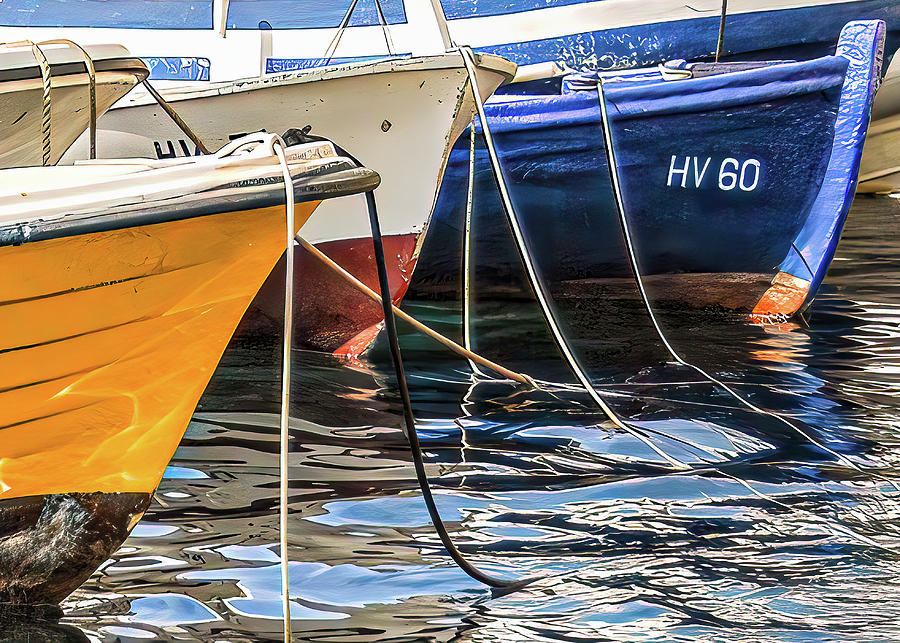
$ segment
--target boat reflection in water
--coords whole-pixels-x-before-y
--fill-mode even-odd
[[[274,135],[257,135],[234,141],[214,155],[194,159],[101,161],[66,167],[4,170],[0,209],[0,321],[0,603],[55,603],[75,589],[117,548],[141,516],[236,325],[284,249],[286,234],[282,169],[273,153]],[[322,200],[375,188],[378,175],[337,154],[329,142],[290,146],[286,151],[297,202],[295,223],[302,226]]]

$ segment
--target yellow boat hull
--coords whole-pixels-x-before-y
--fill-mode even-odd
[[[56,602],[69,593],[115,549],[145,509],[234,330],[254,296],[285,248],[284,206],[276,206],[0,247],[0,424],[0,528],[23,520],[38,529],[45,514],[56,520],[72,520],[74,525],[52,555],[73,557],[67,569],[84,567],[87,572],[62,579],[19,579],[15,573],[0,577],[0,601]],[[0,568],[27,570],[34,562],[34,538],[18,541],[10,536],[0,539]],[[295,216],[298,228],[311,215],[318,202],[298,203]]]

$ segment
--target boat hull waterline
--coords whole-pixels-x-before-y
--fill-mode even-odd
[[[836,56],[675,81],[660,81],[655,70],[607,83],[606,93],[626,209],[639,264],[655,301],[683,307],[729,309],[773,317],[791,316],[809,303],[829,267],[853,194],[873,96],[879,77],[884,29],[882,22],[858,22],[845,27]],[[487,104],[487,114],[516,209],[542,276],[559,296],[636,296],[612,195],[602,134],[596,76],[569,77],[568,92],[557,96],[510,97]],[[455,146],[414,284],[417,294],[437,296],[458,291],[469,154],[466,140]],[[475,292],[527,296],[484,148],[478,146],[473,223],[476,273]]]

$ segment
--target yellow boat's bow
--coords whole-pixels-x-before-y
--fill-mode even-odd
[[[3,171],[3,185],[16,187],[0,194],[0,348],[0,525],[19,525],[11,534],[0,527],[0,602],[57,602],[74,589],[119,545],[148,504],[199,399],[245,309],[285,249],[285,196],[281,168],[271,152],[272,135],[258,135],[229,145],[216,155],[168,161],[93,162],[73,167],[31,168]],[[342,157],[326,142],[288,147],[286,154],[294,182],[296,228],[305,222],[322,199],[374,189],[378,175]],[[39,522],[52,518],[64,532],[39,528]],[[66,572],[46,574],[46,565]],[[37,575],[28,571],[42,565],[45,570]]]

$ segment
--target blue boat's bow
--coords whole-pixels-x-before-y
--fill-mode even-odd
[[[886,28],[883,20],[850,22],[843,30],[835,54],[848,60],[835,125],[831,155],[822,185],[803,226],[792,243],[791,247],[770,287],[753,310],[755,320],[762,321],[789,316],[809,305],[822,282],[833,257],[855,192],[863,146],[871,116],[871,106],[881,79]]]

